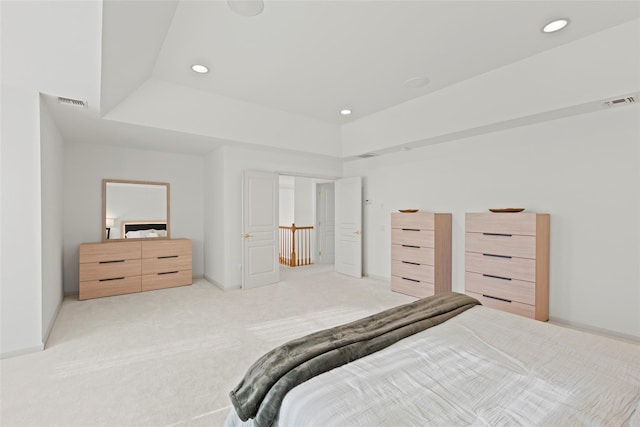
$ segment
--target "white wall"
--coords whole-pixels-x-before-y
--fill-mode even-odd
[[[294,223],[298,226],[313,226],[315,218],[315,191],[314,193],[315,186],[313,178],[303,177],[294,177],[294,183]]]
[[[228,255],[225,239],[225,189],[224,146],[211,152],[205,157],[204,184],[204,206],[205,210],[204,217],[204,275],[207,280],[221,287],[226,281],[226,268]]]
[[[622,107],[475,137],[370,159],[347,162],[344,167],[345,176],[360,175],[364,176],[364,198],[372,201],[364,207],[365,271],[371,276],[390,277],[390,244],[389,213],[402,208],[453,213],[453,291],[464,291],[464,214],[494,207],[524,207],[529,211],[551,213],[550,316],[555,319],[640,337],[640,272],[638,266],[640,255],[640,155],[640,105]]]
[[[204,180],[204,158],[198,156],[130,149],[117,147],[66,142],[64,158],[64,273],[64,293],[74,293],[78,291],[78,252],[79,244],[85,242],[100,242],[102,237],[102,190],[101,183],[103,178],[164,182],[170,183],[170,232],[172,238],[188,238],[193,240],[193,276],[200,276],[204,274],[203,248]]]
[[[284,226],[291,226],[295,220],[295,191],[294,193],[295,178],[291,176],[279,176],[279,225]]]
[[[3,357],[22,352],[42,349],[42,303],[41,192],[39,116],[39,95],[34,90],[2,85],[1,92],[1,187],[2,213],[1,222],[2,238],[0,243],[1,269],[0,273],[1,293],[1,326],[0,351]]]
[[[63,158],[64,146],[63,139],[45,104],[40,100],[40,138],[42,207],[41,205],[42,234],[41,238],[42,252],[42,339],[45,343],[53,324],[63,298]]]
[[[100,87],[99,74],[93,71],[100,69],[100,52],[101,30],[102,2],[39,2],[1,1],[0,5],[1,53],[2,152],[2,165],[1,274],[1,353],[3,357],[43,348],[42,338],[48,331],[42,328],[49,323],[57,292],[54,286],[42,282],[43,277],[54,265],[59,249],[42,262],[43,240],[48,241],[54,231],[47,230],[43,236],[41,229],[43,223],[41,197],[45,198],[47,205],[55,207],[57,202],[50,203],[58,190],[51,187],[41,194],[41,173],[39,92],[87,100],[92,109],[98,105]],[[52,167],[45,174],[54,176],[57,160],[45,157]],[[65,58],[64,67],[56,67],[59,58]],[[43,295],[43,285],[46,289],[47,295]]]
[[[298,153],[279,153],[267,151],[250,150],[230,147],[225,147],[219,151],[223,154],[224,174],[224,199],[217,202],[224,204],[225,213],[224,218],[225,239],[224,247],[225,253],[228,257],[225,262],[224,282],[216,281],[218,285],[225,289],[239,288],[241,284],[241,272],[240,268],[242,256],[242,170],[257,170],[269,172],[281,172],[286,175],[302,176],[315,175],[323,177],[335,177],[340,176],[342,165],[341,159]],[[211,259],[207,257],[207,263]]]

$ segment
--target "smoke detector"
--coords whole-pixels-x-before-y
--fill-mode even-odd
[[[89,104],[85,101],[74,99],[62,97],[58,97],[58,102],[61,104],[66,105],[83,108],[87,108]]]
[[[633,96],[629,96],[621,98],[620,98],[604,102],[604,104],[610,107],[621,105],[630,104],[638,102],[637,98]]]

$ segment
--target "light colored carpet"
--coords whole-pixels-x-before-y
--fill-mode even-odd
[[[389,291],[389,282],[367,279],[356,279],[332,272],[333,266],[314,266],[281,269],[282,281],[278,284],[246,291],[223,291],[204,280],[196,280],[192,286],[85,301],[65,298],[45,351],[8,359],[1,361],[1,403],[0,424],[4,427],[41,426],[221,426],[230,407],[228,395],[253,361],[266,351],[290,339],[318,330],[353,320],[416,299]]]

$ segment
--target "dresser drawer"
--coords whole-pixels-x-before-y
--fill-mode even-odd
[[[531,282],[535,282],[536,264],[535,260],[523,258],[508,258],[492,256],[487,256],[482,254],[467,252],[465,255],[465,271],[501,277],[501,278],[522,280]]]
[[[532,259],[536,257],[536,236],[511,235],[484,233],[475,233],[467,232],[465,237],[466,241],[466,251],[470,252],[483,253],[498,255],[504,255],[523,258],[530,258]]]
[[[140,292],[141,288],[141,276],[137,276],[121,278],[112,280],[100,280],[80,282],[79,287],[79,299],[81,300],[118,295],[122,294],[135,293]]]
[[[430,265],[420,264],[416,264],[394,260],[392,260],[391,271],[392,275],[404,278],[418,280],[422,282],[434,283],[434,267]]]
[[[391,231],[391,243],[394,244],[422,247],[434,247],[434,231],[432,230],[413,229],[405,228],[393,228]]]
[[[413,213],[391,213],[391,228],[412,228],[434,230],[434,214],[426,212],[417,212]]]
[[[425,247],[407,246],[392,244],[391,247],[391,259],[396,260],[414,262],[422,264],[434,265],[435,253],[434,248]]]
[[[176,256],[153,258],[148,258],[142,259],[142,274],[144,275],[166,272],[188,270],[192,269],[192,255],[174,255]]]
[[[141,263],[140,259],[130,259],[118,261],[97,263],[84,263],[79,265],[79,278],[80,282],[91,281],[96,281],[102,279],[109,279],[134,276],[140,276],[141,272]]]
[[[537,214],[533,213],[466,213],[466,232],[511,234],[522,235],[536,235],[536,230]]]
[[[392,276],[391,279],[391,287],[392,291],[401,293],[419,298],[423,298],[434,295],[434,285],[431,283],[422,282],[400,278],[402,277]]]
[[[485,294],[501,298],[526,304],[535,305],[535,283],[517,280],[506,280],[489,277],[476,273],[466,272],[465,277],[465,291],[481,294]]]
[[[141,290],[145,291],[157,289],[161,289],[178,286],[188,285],[192,285],[192,269],[187,270],[167,272],[145,275],[141,276],[142,280],[141,286]]]
[[[109,242],[105,243],[86,243],[80,245],[79,254],[79,263],[90,263],[108,261],[113,261],[133,259],[139,259],[141,254],[141,242]]]
[[[142,258],[153,258],[170,256],[181,255],[190,255],[192,251],[192,244],[190,239],[176,239],[172,240],[164,239],[165,240],[142,241]]]
[[[502,301],[498,299],[488,297],[484,295],[466,291],[466,294],[480,301],[482,305],[488,307],[535,319],[535,308],[533,305],[525,304],[513,301],[513,302]]]

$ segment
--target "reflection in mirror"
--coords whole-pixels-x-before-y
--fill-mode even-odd
[[[169,238],[169,183],[114,180],[103,179],[103,241],[110,240],[150,238]]]

